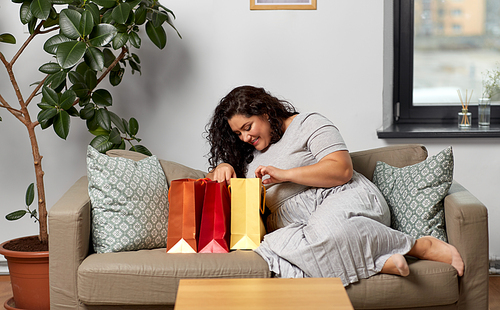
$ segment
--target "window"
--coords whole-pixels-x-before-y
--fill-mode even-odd
[[[477,104],[482,92],[482,80],[488,70],[500,69],[500,0],[408,0],[402,1],[394,0],[394,82],[393,97],[395,124],[412,123],[429,123],[440,124],[457,122],[457,114],[462,109],[458,92],[472,94],[469,109],[473,115],[473,124],[477,124]],[[500,93],[492,99],[491,123],[500,123]]]

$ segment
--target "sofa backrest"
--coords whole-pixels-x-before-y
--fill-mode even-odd
[[[351,154],[354,170],[365,175],[368,179],[372,180],[375,167],[377,161],[382,161],[394,167],[402,167],[418,163],[426,159],[428,155],[427,149],[423,145],[417,144],[403,144],[399,145],[389,146],[353,152]],[[184,178],[191,178],[196,179],[205,177],[206,173],[202,171],[191,168],[175,162],[159,159],[160,163],[165,173],[169,187],[172,180]],[[146,155],[131,151],[114,149],[106,152],[107,155],[113,157],[122,157],[131,159],[137,161],[141,160],[147,157]]]
[[[417,144],[402,144],[400,145],[388,146],[360,151],[353,152],[350,154],[352,159],[354,170],[365,175],[368,179],[372,180],[374,171],[377,161],[382,161],[392,166],[400,168],[418,163],[426,159],[428,155],[427,149],[423,145]]]

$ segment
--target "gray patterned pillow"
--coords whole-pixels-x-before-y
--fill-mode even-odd
[[[166,239],[168,219],[168,188],[165,175],[155,155],[139,161],[118,157],[110,157],[100,153],[89,145],[87,153],[87,166],[89,193],[92,206],[92,237],[94,249],[97,253],[103,253],[156,248],[166,246]]]
[[[417,238],[427,235],[433,236],[447,242],[445,226],[443,199],[447,194],[453,179],[453,170],[454,166],[452,148],[448,148],[418,164],[399,168],[394,167],[379,161],[376,166],[373,179],[374,184],[380,189],[391,210],[391,227]]]

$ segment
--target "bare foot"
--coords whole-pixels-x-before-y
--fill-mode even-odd
[[[393,274],[403,276],[405,277],[409,275],[410,272],[409,267],[406,260],[404,256],[400,254],[393,254],[386,262],[383,267],[381,271],[381,273],[389,274]]]
[[[414,256],[418,258],[442,262],[450,264],[457,270],[459,276],[462,276],[464,272],[464,264],[462,259],[459,253],[455,247],[443,241],[431,236],[425,236],[418,239],[417,240],[414,246],[410,251],[408,255]]]

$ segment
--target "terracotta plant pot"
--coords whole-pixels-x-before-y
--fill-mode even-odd
[[[11,241],[7,241],[0,245],[0,254],[5,256],[7,260],[13,292],[13,296],[15,303],[15,307],[20,309],[37,310],[44,310],[50,308],[49,290],[49,251],[35,252],[24,252],[7,250],[3,247]]]

